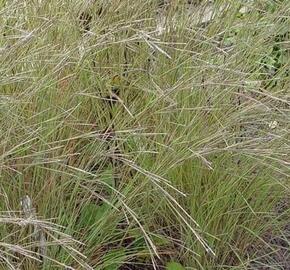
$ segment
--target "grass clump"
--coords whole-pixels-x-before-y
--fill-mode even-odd
[[[1,1],[0,32],[1,63],[0,92],[0,256],[0,269],[210,269],[251,269],[263,264],[269,267],[283,267],[283,261],[273,262],[270,255],[276,248],[264,235],[278,235],[286,239],[284,228],[288,213],[289,141],[289,1],[159,1],[75,1]],[[271,250],[262,256],[267,262],[260,262],[258,249],[262,245]],[[282,202],[284,211],[277,211],[277,205]]]

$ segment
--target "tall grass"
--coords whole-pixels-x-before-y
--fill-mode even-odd
[[[275,233],[282,231],[288,211],[278,212],[275,207],[289,195],[289,21],[290,2],[286,1],[177,1],[40,1],[14,1],[0,1],[0,75],[0,256],[1,269],[180,269],[175,267],[190,269],[249,269],[257,259],[256,249],[259,245],[273,247],[263,238],[266,232]]]

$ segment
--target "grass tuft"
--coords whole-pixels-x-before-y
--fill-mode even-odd
[[[165,1],[0,1],[0,264],[0,269],[122,269],[267,269],[285,269],[289,263],[289,221],[289,104],[289,1],[183,1],[179,0]]]

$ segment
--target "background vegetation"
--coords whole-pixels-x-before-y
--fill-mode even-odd
[[[269,0],[245,1],[149,1],[112,0],[102,1],[80,1],[2,0],[0,14],[0,258],[2,269],[166,269],[170,270],[195,269],[287,269],[289,241],[288,203],[289,187],[289,28],[290,2]]]

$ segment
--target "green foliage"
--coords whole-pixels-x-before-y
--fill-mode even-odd
[[[71,269],[93,269],[152,268],[155,262],[157,267],[169,269],[249,269],[261,258],[272,261],[268,249],[260,256],[255,249],[264,244],[265,233],[280,231],[282,236],[287,213],[276,210],[282,199],[289,197],[289,90],[289,1],[184,1],[86,1],[57,1],[0,1],[0,259],[0,268],[29,270],[66,268]],[[25,211],[20,203],[26,195],[31,199],[30,209]]]
[[[180,263],[176,262],[170,262],[166,264],[166,270],[185,270],[185,269]]]
[[[105,255],[103,259],[105,263],[104,264],[103,263],[104,267],[103,269],[108,270],[118,270],[125,260],[126,256],[125,249],[117,249],[119,250],[114,250],[109,252]]]
[[[106,204],[99,205],[92,203],[87,203],[81,208],[80,212],[80,216],[79,221],[80,219],[80,224],[78,224],[82,227],[88,227],[92,226],[97,223],[101,221],[109,211],[110,210],[110,206]]]

